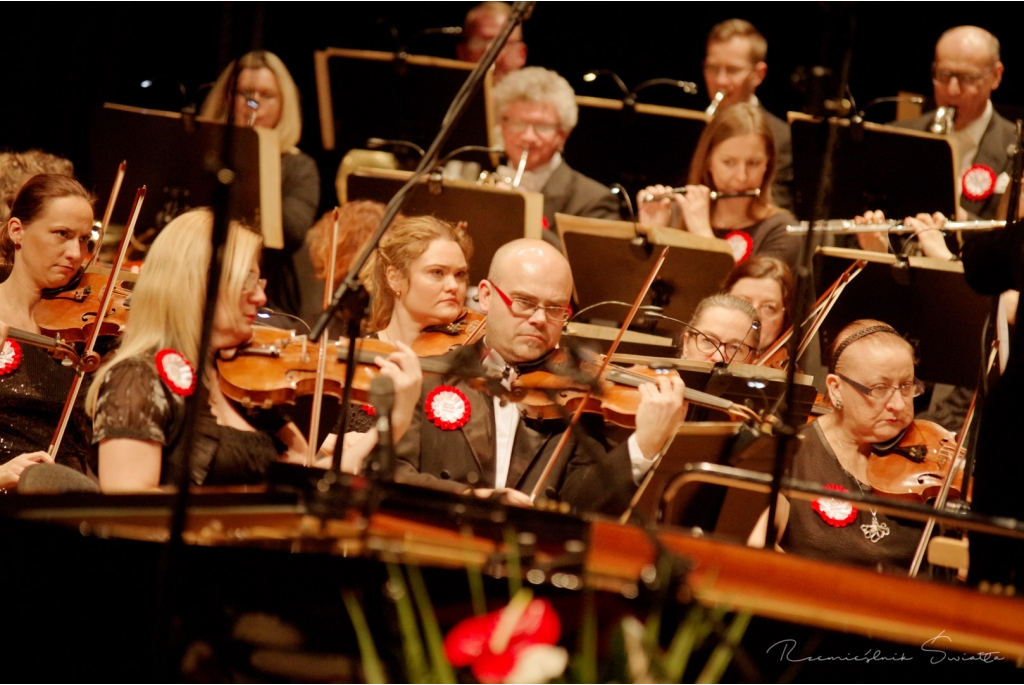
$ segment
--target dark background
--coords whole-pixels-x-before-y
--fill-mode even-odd
[[[404,41],[427,26],[459,25],[472,3],[294,3],[82,3],[78,4],[4,3],[2,14],[8,36],[0,112],[0,148],[20,150],[35,146],[71,158],[84,182],[98,189],[109,181],[89,178],[89,134],[92,111],[105,100],[175,110],[206,95],[201,85],[213,81],[226,62],[256,45],[277,53],[289,67],[303,94],[304,133],[300,146],[321,162],[325,207],[333,202],[332,182],[336,157],[321,152],[312,54],[315,49],[334,47],[395,50],[389,22]],[[983,26],[1002,40],[1006,76],[992,98],[997,106],[1013,115],[1013,106],[1024,101],[1024,70],[1021,49],[1011,39],[1013,5],[990,3],[945,3],[938,13],[910,3],[832,4],[800,3],[575,3],[539,2],[524,30],[531,64],[559,70],[581,94],[615,97],[616,91],[607,79],[586,85],[580,76],[591,68],[612,68],[630,87],[655,76],[694,80],[702,87],[697,97],[665,89],[647,90],[640,100],[703,109],[707,103],[700,71],[706,33],[714,23],[733,16],[752,21],[769,39],[768,77],[757,93],[768,108],[778,114],[804,107],[806,98],[792,83],[791,76],[798,68],[824,63],[838,72],[853,23],[850,85],[858,104],[902,90],[931,94],[929,67],[935,40],[945,28],[967,23]],[[429,36],[409,44],[409,52],[453,56],[453,38]],[[883,105],[868,112],[868,120],[885,121],[894,117],[894,106]],[[155,84],[143,92],[138,83],[150,78]],[[350,106],[372,94],[356,93]]]

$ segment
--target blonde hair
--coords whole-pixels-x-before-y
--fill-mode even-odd
[[[395,222],[384,235],[377,249],[368,260],[363,272],[363,280],[372,297],[372,303],[369,325],[371,331],[383,330],[389,323],[394,310],[395,295],[389,284],[387,276],[388,268],[394,268],[408,279],[410,264],[421,256],[434,240],[449,240],[458,244],[468,262],[472,256],[472,241],[466,233],[449,223],[430,216],[407,217]]]
[[[727,42],[736,37],[748,40],[751,52],[751,64],[755,64],[766,60],[768,47],[766,39],[750,22],[743,19],[733,18],[716,24],[709,33],[707,40],[707,47],[714,43]]]
[[[771,204],[771,191],[776,171],[777,157],[775,142],[766,117],[759,107],[748,103],[738,103],[721,111],[708,123],[699,140],[691,164],[688,183],[692,185],[704,185],[713,190],[717,190],[710,170],[710,159],[712,151],[721,143],[734,137],[752,134],[759,135],[764,141],[768,160],[765,174],[760,187],[760,195],[751,202],[748,214],[753,219],[763,220],[780,210]]]
[[[267,68],[275,75],[282,98],[281,117],[275,129],[278,135],[282,154],[294,154],[302,134],[302,121],[299,91],[290,73],[280,58],[268,51],[256,51],[247,53],[237,60],[230,63],[221,73],[203,104],[200,115],[221,122],[227,120],[229,108],[232,104],[230,94],[236,75],[236,62],[239,70]]]
[[[187,212],[174,219],[163,229],[151,246],[132,296],[131,314],[119,348],[110,360],[97,371],[87,398],[87,411],[92,415],[103,380],[110,369],[123,361],[144,353],[169,348],[179,351],[195,366],[198,361],[207,278],[211,264],[213,213],[205,208]],[[225,246],[218,301],[241,321],[242,315],[238,307],[246,280],[258,261],[262,238],[242,224],[232,222]]]

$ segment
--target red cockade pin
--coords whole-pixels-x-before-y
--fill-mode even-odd
[[[812,507],[828,525],[836,527],[843,527],[850,524],[856,519],[858,512],[850,501],[831,498],[817,498],[812,503]],[[835,484],[826,484],[823,488],[841,492],[849,492],[845,487]]]
[[[962,178],[962,193],[968,200],[975,201],[985,200],[993,194],[997,181],[997,176],[990,167],[980,164],[975,164],[966,171]]]
[[[174,393],[187,397],[193,393],[196,385],[196,374],[188,359],[174,349],[163,349],[157,353],[155,361],[158,373],[162,379]]]
[[[452,386],[441,385],[430,391],[425,400],[425,411],[428,418],[438,427],[443,430],[455,430],[460,428],[468,422],[471,414],[471,408],[468,398],[458,389]]]
[[[22,359],[21,347],[16,341],[8,339],[4,341],[0,348],[0,375],[10,374],[19,367]]]

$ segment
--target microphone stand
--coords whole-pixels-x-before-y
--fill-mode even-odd
[[[801,254],[802,259],[795,275],[797,280],[794,319],[797,327],[788,342],[789,363],[786,370],[786,382],[782,412],[783,422],[772,429],[778,436],[772,474],[772,483],[768,507],[767,531],[764,545],[766,549],[774,549],[777,535],[776,517],[782,478],[788,466],[787,461],[790,441],[795,439],[797,430],[795,423],[795,378],[799,342],[804,336],[807,325],[807,304],[812,293],[812,269],[815,240],[810,231],[804,238]],[[833,159],[838,139],[838,125],[830,122],[816,192],[812,222],[830,215],[827,209],[831,199],[833,164]],[[849,35],[847,39],[838,86],[838,93],[847,92],[855,26],[855,15],[851,13],[848,20]]]
[[[467,108],[472,96],[479,88],[488,69],[493,65],[513,30],[529,17],[535,2],[516,1],[500,32],[471,72],[452,102],[443,120],[440,131],[422,158],[413,175],[388,203],[382,220],[367,246],[355,261],[335,293],[332,302],[321,314],[311,331],[310,340],[316,343],[337,311],[346,322],[345,335],[349,339],[344,391],[341,400],[340,422],[332,464],[333,478],[327,479],[326,487],[338,481],[344,442],[343,437],[348,425],[348,408],[351,401],[351,389],[355,371],[356,343],[359,337],[360,325],[368,306],[369,296],[359,279],[359,273],[371,254],[375,250],[387,228],[404,205],[412,188],[434,168],[439,153]]]

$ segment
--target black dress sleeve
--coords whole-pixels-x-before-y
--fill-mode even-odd
[[[123,361],[106,372],[97,401],[94,423],[93,444],[109,439],[126,438],[154,442],[165,445],[173,438],[166,434],[172,423],[174,409],[161,380],[152,364],[143,359],[135,358]]]

